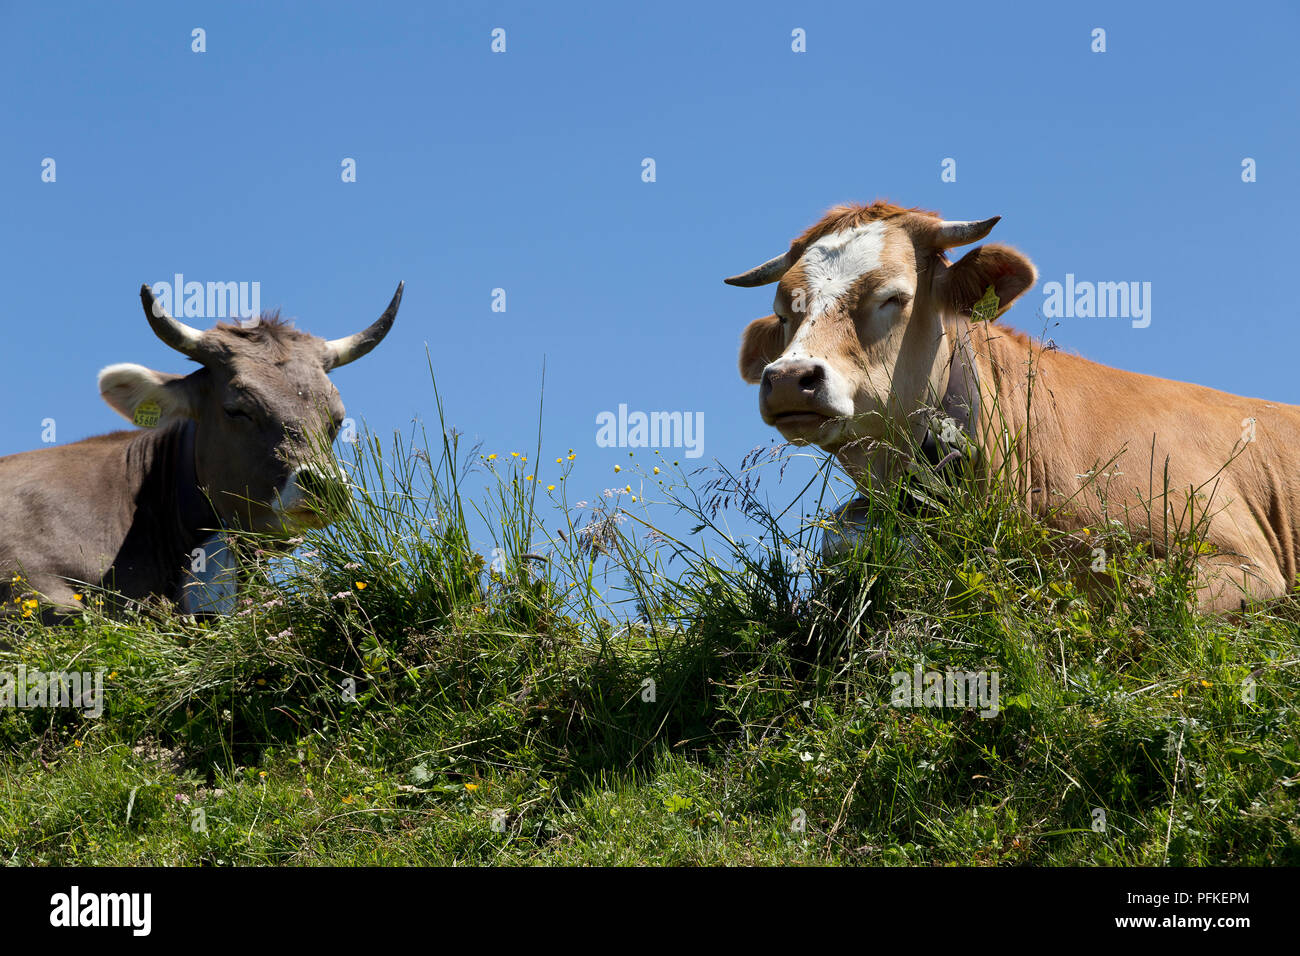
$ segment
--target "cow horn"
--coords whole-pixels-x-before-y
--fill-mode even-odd
[[[396,292],[383,314],[373,324],[363,331],[349,336],[327,341],[328,357],[326,364],[327,369],[336,368],[347,364],[363,356],[373,349],[388,333],[395,319],[403,293],[404,282],[399,282]]]
[[[935,228],[935,243],[938,248],[944,249],[968,244],[984,239],[999,221],[1000,215],[980,221],[941,221]]]
[[[752,287],[764,285],[778,280],[788,271],[792,264],[788,251],[744,273],[724,279],[725,283],[735,286],[744,287]]]
[[[189,357],[200,360],[202,353],[200,342],[202,332],[170,316],[160,303],[155,299],[149,286],[145,284],[141,288],[140,294],[143,307],[147,318],[156,335],[166,344]]]

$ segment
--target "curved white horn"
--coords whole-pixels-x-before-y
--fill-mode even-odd
[[[404,282],[399,282],[397,289],[387,308],[378,320],[361,332],[345,337],[327,341],[328,356],[326,363],[327,370],[345,365],[363,356],[373,349],[387,334],[395,319],[403,293]]]
[[[786,273],[793,264],[790,260],[790,255],[788,251],[744,273],[724,279],[725,283],[735,286],[746,287],[755,287],[777,281]]]
[[[141,287],[140,294],[143,307],[147,318],[156,335],[166,344],[180,352],[197,360],[201,360],[202,350],[199,343],[203,333],[173,318],[154,297],[149,286],[146,284]]]
[[[941,221],[935,228],[935,241],[937,246],[944,249],[976,242],[986,237],[1000,219],[1000,215],[980,221]]]

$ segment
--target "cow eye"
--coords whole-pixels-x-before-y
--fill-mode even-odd
[[[233,420],[251,420],[251,416],[247,412],[240,408],[231,406],[227,406],[223,408],[227,417]]]

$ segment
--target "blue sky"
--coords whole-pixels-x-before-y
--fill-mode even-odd
[[[1064,319],[1047,332],[1061,346],[1107,364],[1300,405],[1298,312],[1290,248],[1300,213],[1300,79],[1293,57],[1300,19],[1293,5],[981,4],[598,4],[158,3],[0,4],[0,260],[7,307],[0,361],[0,455],[40,447],[43,418],[56,419],[59,441],[73,441],[123,424],[96,394],[95,375],[104,364],[130,360],[173,372],[190,366],[151,336],[137,300],[138,287],[182,273],[199,281],[260,281],[261,299],[320,336],[346,335],[376,318],[401,278],[407,291],[394,332],[370,357],[334,375],[350,412],[384,435],[434,411],[424,352],[427,342],[451,423],[496,452],[533,448],[542,364],[546,366],[544,462],[572,447],[578,456],[569,497],[586,499],[613,484],[627,451],[596,447],[596,415],[619,407],[704,413],[704,458],[730,463],[776,435],[758,419],[756,390],[740,381],[734,363],[743,325],[770,311],[770,289],[734,290],[720,280],[784,250],[788,240],[836,202],[885,198],[963,219],[1003,216],[991,239],[1015,245],[1037,263],[1041,281],[1003,321],[1041,334],[1042,283],[1065,278],[1152,283],[1152,324],[1135,330],[1126,319]],[[340,182],[343,157],[357,160],[357,183]],[[1258,182],[1241,182],[1242,158],[1256,160]],[[806,30],[807,53],[791,52],[792,29]],[[941,161],[957,160],[957,182],[941,182]],[[491,52],[491,30],[506,30],[506,53]],[[507,312],[492,312],[492,289],[506,289]],[[205,29],[207,52],[191,52],[193,28]],[[41,182],[44,158],[56,160],[57,182]],[[1090,51],[1096,27],[1106,30],[1106,53]],[[643,158],[656,160],[656,182],[642,182]]]

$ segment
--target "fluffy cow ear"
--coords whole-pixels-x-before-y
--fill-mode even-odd
[[[739,360],[739,369],[742,379],[751,385],[759,383],[766,365],[780,356],[784,349],[784,331],[777,316],[771,315],[752,321],[743,332]]]
[[[1007,246],[991,243],[972,250],[941,274],[940,301],[944,301],[951,311],[968,316],[991,285],[999,301],[999,317],[1021,295],[1035,284],[1037,276],[1035,267],[1024,255]]]
[[[138,364],[123,363],[106,367],[99,373],[98,382],[101,396],[117,412],[135,424],[145,427],[157,427],[178,419],[197,417],[197,405],[193,391],[192,377],[154,371]]]

